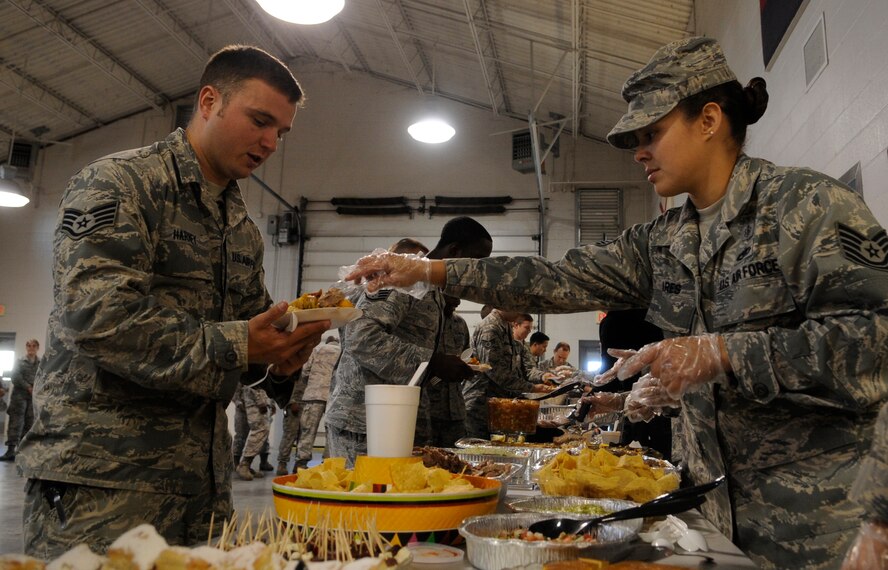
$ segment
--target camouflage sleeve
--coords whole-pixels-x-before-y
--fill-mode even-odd
[[[888,522],[888,403],[884,403],[881,409],[875,427],[875,434],[871,450],[868,456],[862,464],[850,496],[864,507],[868,517],[877,520]]]
[[[383,290],[372,296],[363,295],[357,306],[363,310],[363,316],[349,324],[349,338],[354,339],[349,346],[352,356],[361,366],[381,378],[387,379],[393,384],[406,384],[420,363],[430,359],[434,350],[430,348],[424,348],[401,339],[393,334],[402,320],[411,318],[414,306],[413,297],[399,292]]]
[[[778,263],[791,292],[794,305],[802,310],[806,319],[793,328],[775,327],[760,331],[723,334],[739,389],[745,397],[765,403],[779,396],[807,405],[839,406],[855,411],[869,408],[886,399],[888,362],[884,355],[888,340],[888,297],[885,293],[888,276],[888,237],[859,196],[816,173],[789,175],[779,191],[783,195]],[[881,251],[881,258],[869,259],[869,254]]]
[[[638,307],[647,307],[650,302],[652,277],[647,253],[648,249],[650,224],[644,224],[627,229],[619,238],[607,244],[585,246],[569,250],[561,260],[554,262],[538,256],[524,257],[495,257],[476,260],[470,259],[446,260],[446,293],[473,301],[527,312],[566,313],[593,310]]]
[[[114,160],[103,160],[86,167],[70,181],[62,200],[54,242],[54,275],[59,338],[70,349],[93,360],[98,367],[149,388],[180,391],[223,400],[230,398],[247,363],[247,325],[246,321],[212,322],[199,320],[187,312],[152,298],[153,263],[157,253],[152,221],[161,220],[163,207],[175,207],[175,202],[155,203],[147,198],[153,182],[143,173],[115,165]],[[83,212],[94,211],[102,220],[93,231],[80,235],[71,235],[62,224],[68,208]]]
[[[298,402],[302,401],[307,384],[311,377],[312,369],[314,364],[318,358],[319,352],[317,346],[300,372],[300,380],[295,383],[288,404],[298,403]]]
[[[512,364],[512,347],[511,338],[500,328],[485,320],[480,323],[473,340],[473,351],[480,362],[490,364],[491,369],[478,374],[486,377],[489,381],[511,396],[518,396],[530,390],[531,386],[514,371]]]
[[[267,397],[264,391],[251,388],[245,386],[242,390],[242,396],[245,407],[252,407],[266,405],[266,401]]]
[[[520,343],[519,346],[522,355],[523,369],[526,372],[528,381],[535,384],[543,382],[543,371],[535,367],[529,351],[524,343]]]
[[[25,379],[22,370],[23,366],[21,360],[15,364],[15,367],[11,374],[11,379],[12,385],[14,389],[23,390],[28,389],[29,385]]]

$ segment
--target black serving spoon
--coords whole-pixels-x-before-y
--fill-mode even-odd
[[[548,538],[557,538],[563,533],[570,535],[579,534],[589,529],[604,523],[653,516],[660,516],[682,512],[698,506],[706,500],[704,494],[724,483],[725,477],[721,476],[713,481],[704,484],[677,490],[660,496],[639,506],[619,511],[603,516],[591,519],[561,518],[547,519],[533,523],[527,528],[532,532],[539,533]]]

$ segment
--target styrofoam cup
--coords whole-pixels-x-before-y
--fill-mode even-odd
[[[365,401],[368,455],[372,457],[407,457],[412,455],[414,437],[421,387],[400,385],[366,385],[365,390]]]

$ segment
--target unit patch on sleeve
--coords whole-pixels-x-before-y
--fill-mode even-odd
[[[78,240],[97,231],[102,228],[113,225],[115,221],[118,208],[119,202],[115,201],[107,204],[103,204],[92,208],[86,212],[73,208],[65,208],[61,226],[61,231],[73,239]]]
[[[852,262],[879,270],[888,270],[888,235],[884,229],[875,234],[872,238],[867,237],[851,228],[838,223],[836,227],[843,256]]]

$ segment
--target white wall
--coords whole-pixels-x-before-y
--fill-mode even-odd
[[[718,39],[723,45],[729,64],[743,84],[755,75],[766,78],[770,97],[768,110],[758,124],[749,127],[748,154],[766,158],[780,165],[809,167],[838,178],[860,161],[865,200],[883,226],[888,225],[888,205],[885,182],[888,177],[888,66],[888,3],[883,0],[809,0],[769,71],[764,71],[758,3],[751,0],[697,0],[697,32]],[[821,15],[824,14],[829,64],[806,91],[804,70],[803,47]]]

